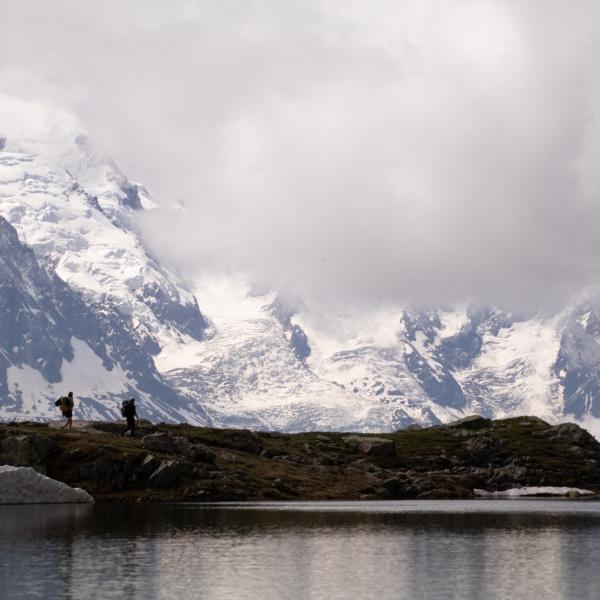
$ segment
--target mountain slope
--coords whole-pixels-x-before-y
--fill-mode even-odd
[[[0,105],[11,119],[3,131],[3,149],[0,155],[0,212],[17,230],[21,239],[34,250],[44,266],[54,270],[67,283],[91,299],[107,303],[124,315],[130,315],[132,325],[140,342],[153,354],[159,353],[163,339],[185,337],[200,340],[208,324],[200,312],[195,298],[175,275],[162,267],[147,249],[136,223],[136,212],[153,205],[144,189],[128,181],[111,159],[98,152],[81,131],[81,124],[69,115],[47,111],[44,107],[3,99]]]
[[[3,401],[0,406],[0,415],[3,419],[48,417],[57,415],[53,400],[71,389],[75,390],[78,416],[86,418],[113,418],[118,415],[120,400],[133,394],[138,398],[143,412],[157,420],[179,421],[183,416],[177,411],[185,408],[185,402],[160,379],[151,356],[139,344],[127,321],[117,312],[105,306],[92,304],[67,285],[55,273],[49,273],[39,264],[34,252],[21,243],[15,230],[4,218],[0,217],[0,391]],[[199,407],[194,416],[197,422],[208,423]]]
[[[81,415],[104,418],[116,414],[117,399],[130,394],[140,396],[146,415],[154,419],[292,431],[311,429],[392,430],[415,423],[423,425],[447,421],[475,412],[494,418],[531,412],[552,422],[569,415],[600,417],[600,307],[598,289],[581,293],[578,300],[552,312],[514,313],[493,306],[433,307],[376,306],[356,308],[325,305],[283,289],[258,292],[245,274],[204,270],[195,281],[185,282],[150,252],[138,223],[139,214],[157,206],[143,187],[128,180],[112,160],[89,140],[77,119],[68,114],[0,95],[0,106],[5,117],[0,134],[0,212],[3,252],[0,262],[0,325],[0,416],[4,418],[46,417],[54,413],[44,402],[71,386],[82,401]]]

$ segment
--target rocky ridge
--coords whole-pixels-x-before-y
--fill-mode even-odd
[[[600,444],[585,430],[571,423],[553,426],[535,417],[522,417],[493,421],[480,417],[471,417],[446,425],[421,429],[416,427],[388,434],[375,435],[320,432],[289,434],[233,429],[217,429],[142,422],[136,438],[119,436],[124,427],[119,423],[93,422],[67,433],[39,423],[0,424],[0,464],[32,467],[40,472],[69,485],[85,489],[98,501],[124,501],[131,502],[362,499],[418,499],[473,498],[475,489],[498,491],[521,487],[562,486],[585,488],[600,494]]]

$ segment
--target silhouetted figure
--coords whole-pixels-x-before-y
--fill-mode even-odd
[[[131,398],[132,399],[123,401],[121,409],[121,414],[126,418],[127,422],[127,428],[123,431],[122,435],[125,435],[130,430],[132,438],[135,434],[135,421],[137,418],[137,414],[135,404],[135,399]]]
[[[73,392],[69,392],[67,396],[63,396],[56,401],[54,405],[59,407],[63,416],[67,419],[65,423],[62,427],[62,429],[66,428],[71,429],[72,427],[73,411],[74,407]]]

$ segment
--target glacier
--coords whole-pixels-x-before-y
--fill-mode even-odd
[[[130,181],[106,152],[94,144],[78,119],[68,113],[0,94],[3,119],[0,134],[0,419],[47,419],[57,414],[51,401],[72,388],[77,399],[76,418],[105,419],[117,417],[120,400],[131,395],[139,398],[141,415],[154,420],[289,431],[314,430],[380,431],[445,422],[475,413],[494,418],[532,413],[549,421],[600,417],[600,308],[599,289],[582,290],[569,304],[550,311],[515,311],[473,303],[451,307],[410,307],[389,303],[370,307],[334,306],[282,289],[260,290],[246,274],[228,269],[205,268],[188,280],[161,262],[145,239],[139,215],[161,208],[141,184]]]

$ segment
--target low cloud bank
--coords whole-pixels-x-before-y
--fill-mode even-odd
[[[452,301],[465,296],[518,303],[560,300],[599,278],[600,150],[600,15],[594,2],[441,2],[432,7],[417,1],[371,3],[326,1],[288,2],[130,2],[119,5],[118,17],[102,3],[61,0],[48,4],[24,0],[6,7],[0,25],[5,60],[0,66],[0,90],[63,105],[76,112],[131,176],[147,184],[166,208],[148,218],[143,227],[156,250],[186,273],[208,265],[237,267],[268,283],[292,282],[301,293],[361,303],[377,300]]]

